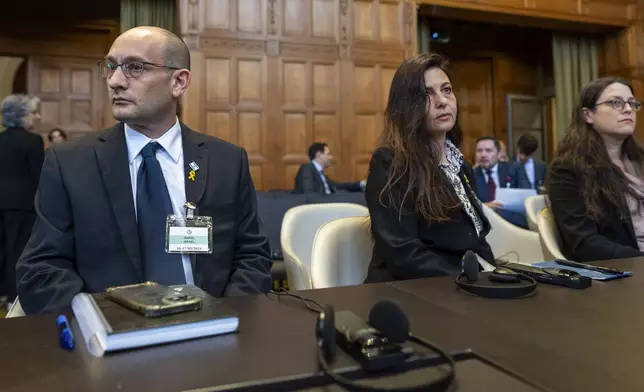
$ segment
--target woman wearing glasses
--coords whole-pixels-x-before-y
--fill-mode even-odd
[[[640,256],[644,255],[644,151],[633,136],[636,123],[636,113],[641,107],[641,102],[634,98],[633,89],[629,82],[616,78],[602,78],[592,82],[583,88],[574,112],[570,127],[558,146],[547,181],[547,189],[553,214],[562,237],[562,253],[569,259],[582,262]]]

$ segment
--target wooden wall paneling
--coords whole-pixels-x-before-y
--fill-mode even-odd
[[[71,133],[72,138],[78,133],[85,133],[101,129],[104,123],[103,116],[104,103],[107,101],[104,95],[105,92],[96,62],[91,60],[33,56],[28,59],[28,82],[27,86],[29,94],[41,97],[41,123],[37,128],[39,132],[45,134],[55,127],[59,127]]]
[[[494,134],[496,138],[507,142],[507,120],[506,116],[508,109],[506,103],[507,95],[514,94],[532,96],[536,95],[539,87],[538,85],[537,64],[528,62],[527,60],[501,54],[497,54],[493,59],[494,101]],[[508,146],[508,151],[514,151],[513,146]]]
[[[266,99],[266,58],[263,53],[251,54],[226,54],[205,52],[204,63],[203,95],[205,95],[203,107],[205,117],[202,132],[239,145],[245,148],[248,154],[251,174],[255,183],[262,188],[265,184],[266,179],[264,166],[266,162],[264,141],[267,136]]]
[[[631,81],[636,96],[640,99],[644,99],[644,0],[638,0],[635,13],[635,22],[627,28],[615,33],[606,35],[602,41],[598,53],[599,76],[613,76],[625,78]],[[640,139],[644,139],[644,121],[640,113],[636,128],[636,134]]]
[[[466,10],[500,15],[497,19],[503,19],[503,15],[511,15],[574,22],[624,27],[630,25],[637,17],[634,11],[635,0],[603,0],[599,1],[583,0],[486,0],[482,1],[470,0],[418,0],[417,3]]]
[[[493,65],[491,59],[473,59],[471,60],[460,60],[452,62],[450,69],[454,81],[453,86],[459,105],[459,122],[462,132],[461,152],[469,162],[474,162],[476,149],[476,140],[483,136],[494,136],[495,126],[495,119],[494,102],[493,75]]]
[[[73,138],[115,124],[107,99],[107,89],[104,81],[98,73],[97,64],[108,51],[118,32],[118,23],[114,20],[104,20],[98,21],[75,19],[67,12],[65,16],[74,20],[62,22],[50,16],[47,24],[34,23],[28,32],[4,26],[0,31],[0,53],[24,56],[28,59],[27,74],[28,88],[26,92],[43,97],[43,122],[38,129],[45,134],[54,126],[59,126],[70,132]],[[45,91],[40,91],[41,86]]]
[[[382,119],[390,82],[394,71],[405,57],[415,53],[415,7],[411,2],[396,0],[243,0],[179,0],[181,33],[191,50],[193,63],[193,81],[182,102],[182,119],[196,129],[241,145],[249,151],[255,185],[259,189],[292,189],[294,176],[300,165],[308,161],[307,149],[312,141],[328,142],[335,158],[328,174],[339,180],[346,181],[365,178],[368,160],[382,129]]]
[[[410,2],[400,1],[376,1],[358,0],[353,2],[353,7],[347,7],[341,20],[341,29],[354,32],[346,40],[347,49],[340,51],[343,64],[342,76],[343,118],[343,143],[346,159],[351,160],[353,170],[347,173],[351,179],[366,179],[370,157],[380,138],[384,125],[384,114],[387,106],[389,90],[395,71],[404,59],[417,54],[416,15],[416,6]]]

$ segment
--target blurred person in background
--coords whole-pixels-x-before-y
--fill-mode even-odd
[[[500,140],[499,141],[500,148],[499,157],[499,161],[502,162],[509,162],[509,158],[507,152],[507,147],[504,141]]]
[[[48,139],[51,144],[58,144],[68,140],[68,137],[66,132],[59,128],[55,128],[50,131],[48,135]]]
[[[38,98],[25,95],[10,95],[4,99],[0,105],[3,126],[7,129],[0,133],[0,189],[0,295],[10,303],[16,298],[16,285],[15,272],[16,264],[30,236],[35,219],[34,200],[44,158],[44,144],[41,136],[31,132],[40,119]]]

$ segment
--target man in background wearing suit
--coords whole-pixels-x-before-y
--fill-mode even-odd
[[[21,95],[10,95],[4,99],[0,105],[3,124],[6,130],[0,133],[0,296],[6,296],[8,301],[13,301],[16,296],[16,281],[15,274],[16,264],[30,236],[36,216],[34,209],[34,199],[44,158],[44,144],[41,136],[31,132],[40,118],[39,111],[39,99]]]
[[[537,138],[530,134],[525,133],[520,136],[517,142],[517,160],[520,165],[518,172],[518,187],[526,189],[534,189],[540,192],[544,186],[547,169],[545,163],[539,161],[532,158],[539,146]]]
[[[255,190],[250,176],[247,154],[242,148],[193,131],[178,121],[175,114],[178,101],[190,84],[190,53],[183,41],[171,32],[155,27],[138,27],[127,31],[116,39],[100,68],[107,83],[113,116],[120,124],[84,138],[56,145],[47,151],[36,199],[37,220],[32,235],[18,264],[17,275],[19,298],[26,312],[33,313],[66,309],[78,292],[101,292],[109,287],[139,283],[149,280],[167,285],[193,283],[215,297],[267,292],[271,289],[269,247],[257,216]],[[197,209],[195,215],[212,217],[212,252],[200,254],[167,253],[165,249],[166,216],[174,214],[185,217],[185,202],[195,203]]]
[[[332,158],[329,147],[326,143],[319,143],[315,142],[309,148],[308,155],[311,162],[300,166],[295,179],[295,188],[293,193],[306,193],[329,194],[342,190],[357,192],[363,191],[366,181],[342,183],[336,183],[324,174],[324,169],[330,166],[330,162]]]
[[[499,141],[493,137],[485,136],[477,139],[476,150],[476,160],[477,166],[474,172],[476,180],[476,192],[477,196],[482,202],[495,210],[503,218],[516,225],[523,228],[527,228],[527,220],[525,215],[503,209],[503,205],[496,201],[496,191],[500,188],[517,188],[518,183],[516,166],[499,160],[501,148]]]

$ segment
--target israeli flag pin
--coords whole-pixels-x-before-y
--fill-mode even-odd
[[[195,171],[199,170],[199,167],[194,161],[189,164],[189,165],[191,169]]]

